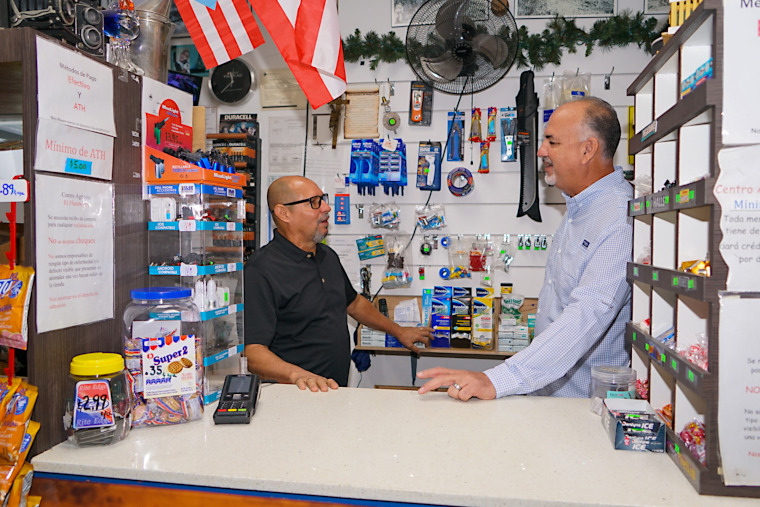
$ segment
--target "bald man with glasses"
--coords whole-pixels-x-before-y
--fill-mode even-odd
[[[311,180],[297,176],[285,176],[273,182],[267,191],[267,202],[276,227],[272,241],[261,249],[247,262],[244,275],[245,291],[245,351],[249,371],[259,374],[263,379],[295,384],[302,390],[325,391],[347,385],[350,362],[350,340],[346,316],[350,316],[360,323],[393,335],[408,349],[419,353],[415,343],[429,344],[433,329],[423,327],[409,328],[400,326],[378,312],[370,302],[356,293],[335,252],[322,242],[328,232],[330,207],[327,195]]]

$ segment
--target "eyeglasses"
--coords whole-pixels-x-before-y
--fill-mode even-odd
[[[324,194],[311,197],[304,199],[282,204],[286,206],[299,204],[309,202],[312,209],[319,209],[323,201],[329,205],[328,193],[324,193]]]

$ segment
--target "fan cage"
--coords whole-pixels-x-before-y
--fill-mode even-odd
[[[416,75],[423,81],[437,90],[450,94],[473,93],[487,89],[501,80],[509,70],[516,59],[518,46],[518,30],[513,16],[504,5],[503,0],[430,0],[419,8],[413,16],[408,28],[406,38],[407,59]],[[457,43],[462,41],[469,42],[478,34],[486,34],[498,37],[506,44],[507,54],[503,62],[494,68],[491,61],[481,53],[475,51],[469,58],[464,59],[462,70],[454,79],[442,79],[429,74],[423,66],[421,60],[442,58],[447,54],[452,54]],[[436,20],[440,13],[451,13],[464,4],[462,30],[458,30],[459,36],[454,38],[447,38],[441,35],[436,26]]]

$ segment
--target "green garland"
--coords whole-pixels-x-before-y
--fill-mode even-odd
[[[636,44],[652,55],[652,43],[666,28],[657,28],[657,19],[653,17],[645,18],[643,13],[639,12],[633,15],[627,10],[617,15],[596,21],[588,32],[577,26],[574,19],[568,19],[562,16],[555,16],[540,34],[530,34],[524,24],[518,29],[519,43],[516,61],[518,67],[532,67],[538,71],[548,64],[559,65],[565,49],[570,53],[576,53],[579,46],[586,46],[585,55],[589,57],[595,46],[605,49]],[[357,62],[364,59],[369,60],[371,69],[375,70],[379,62],[392,63],[407,57],[405,43],[392,31],[384,35],[379,35],[373,31],[367,32],[364,38],[357,28],[353,34],[348,36],[343,41],[344,60],[348,62]]]

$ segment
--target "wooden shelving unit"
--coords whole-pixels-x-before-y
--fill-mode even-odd
[[[712,193],[719,173],[717,154],[721,147],[723,99],[723,5],[719,0],[704,0],[628,88],[627,94],[635,97],[635,122],[637,133],[630,141],[629,151],[635,158],[635,178],[650,176],[654,192],[644,195],[637,195],[630,201],[629,214],[634,220],[633,262],[629,263],[627,277],[633,285],[632,321],[626,327],[626,338],[632,349],[633,366],[641,377],[649,379],[649,400],[656,410],[671,403],[673,412],[673,428],[668,431],[668,454],[700,494],[760,497],[760,487],[728,487],[723,482],[718,435],[718,393],[720,292],[725,290],[728,269],[719,251],[721,208]],[[706,336],[708,347],[708,362],[706,371],[658,340],[657,335],[673,327],[677,349],[684,350],[698,343],[698,335]],[[705,425],[706,451],[704,463],[689,450],[678,434],[692,420],[700,420]],[[681,82],[711,58],[713,63],[713,76],[686,95],[681,96]],[[709,277],[678,271],[682,262],[706,258],[710,261],[711,273]]]

